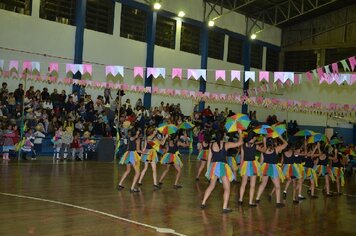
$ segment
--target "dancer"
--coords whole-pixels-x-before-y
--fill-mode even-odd
[[[319,156],[319,154],[315,152],[317,151],[319,146],[320,146],[320,143],[315,144],[317,145],[311,146],[308,153],[304,158],[305,166],[304,164],[305,172],[304,170],[305,175],[304,176],[310,180],[310,190],[311,198],[314,199],[318,198],[319,197],[315,195],[315,187],[319,186],[318,185],[318,181],[317,174],[314,168],[318,161],[318,159],[314,158]],[[308,192],[309,194],[309,189]]]
[[[8,161],[10,160],[9,155],[10,150],[15,150],[14,141],[15,140],[13,140],[16,135],[15,130],[14,132],[13,127],[10,123],[4,133],[4,138],[5,136],[3,143],[3,159],[4,161]]]
[[[341,189],[344,185],[345,181],[344,180],[344,160],[343,156],[341,152],[340,151],[339,153],[337,148],[334,149],[335,155],[337,157],[332,158],[332,172],[335,177],[336,187],[337,185],[337,191],[339,195],[342,195]],[[341,182],[341,187],[340,186],[340,180]]]
[[[175,189],[183,188],[181,187],[183,186],[178,184],[181,174],[181,169],[183,165],[183,164],[180,158],[179,147],[188,147],[189,145],[187,141],[187,137],[186,132],[184,137],[186,141],[182,142],[181,142],[177,134],[173,134],[168,138],[168,142],[167,147],[168,149],[166,154],[164,154],[160,161],[160,163],[166,165],[166,169],[162,174],[159,180],[159,183],[160,187],[163,183],[163,180],[167,174],[170,169],[171,164],[172,166],[173,164],[177,172],[174,185],[173,186],[174,190]]]
[[[304,181],[305,175],[304,170],[304,166],[303,164],[304,160],[308,153],[307,146],[307,140],[304,140],[304,147],[296,150],[294,156],[295,164],[297,165],[300,176],[298,179],[296,186],[296,190],[298,191],[298,199],[294,199],[296,204],[299,200],[303,200],[307,198],[302,195],[302,185]]]
[[[142,185],[142,181],[149,166],[150,165],[151,165],[153,174],[153,177],[154,189],[160,189],[160,187],[157,183],[157,169],[158,155],[157,151],[154,146],[157,146],[162,145],[165,143],[167,136],[164,137],[161,141],[157,139],[156,134],[157,136],[157,130],[153,128],[150,128],[146,130],[146,134],[147,138],[144,144],[142,158],[141,156],[141,161],[145,164],[144,168],[141,173],[138,183],[139,186]]]
[[[222,131],[217,131],[215,139],[216,141],[211,144],[210,150],[208,158],[208,170],[206,176],[210,181],[209,185],[205,192],[203,200],[201,206],[202,209],[206,208],[206,202],[214,188],[218,179],[222,182],[224,190],[223,199],[223,213],[228,213],[232,211],[232,209],[228,208],[228,204],[230,193],[230,183],[235,177],[232,172],[230,167],[227,163],[226,154],[227,156],[227,150],[241,146],[243,144],[242,137],[242,133],[239,129],[239,138],[238,142],[224,142],[223,139],[224,136]]]
[[[239,151],[238,148],[232,148],[228,150],[227,151],[227,162],[233,172],[234,175],[236,179],[232,181],[235,182],[237,179],[237,174],[238,166],[236,160],[236,156],[237,156]],[[230,142],[232,142],[237,141],[232,137],[231,137],[227,140]]]
[[[199,151],[199,153],[197,159],[200,160],[200,164],[196,178],[196,181],[199,181],[199,178],[201,173],[205,167],[206,165],[207,159],[209,154],[210,142],[210,138],[206,131],[204,135],[203,141],[200,146]]]
[[[243,201],[244,194],[249,177],[250,179],[249,204],[250,207],[254,207],[257,205],[253,201],[255,190],[256,176],[260,176],[260,164],[256,159],[257,151],[264,153],[265,147],[260,145],[255,144],[256,139],[255,132],[251,131],[244,140],[244,143],[241,149],[241,156],[240,173],[242,180],[240,189],[239,204],[242,205]]]
[[[268,140],[264,139],[264,145],[266,149],[261,155],[261,163],[263,163],[261,167],[262,181],[259,187],[256,199],[256,203],[260,203],[260,198],[267,184],[269,177],[271,178],[275,188],[276,198],[276,208],[280,208],[285,206],[285,204],[281,203],[280,198],[280,181],[284,182],[284,177],[281,168],[277,165],[278,159],[278,154],[286,148],[288,144],[286,140],[285,141],[280,135],[279,138],[282,142],[282,145],[275,146],[274,142],[272,138],[268,138]]]
[[[320,145],[318,148],[320,154],[318,158],[319,158],[318,165],[316,169],[317,172],[319,176],[324,176],[325,180],[325,185],[324,189],[326,190],[326,196],[328,197],[332,197],[332,195],[330,192],[330,187],[329,178],[333,181],[335,180],[333,175],[332,170],[329,164],[329,153],[327,149],[327,147],[324,147],[322,153],[320,150]],[[335,159],[337,154],[335,152]]]
[[[118,189],[120,192],[123,188],[124,190],[123,182],[130,172],[131,170],[131,165],[133,166],[135,173],[132,184],[130,190],[131,193],[136,193],[141,191],[135,187],[140,175],[140,157],[138,153],[139,152],[141,152],[140,147],[140,141],[139,137],[140,133],[136,128],[131,128],[130,132],[129,133],[129,137],[127,146],[127,150],[122,157],[119,163],[123,165],[126,165],[126,170],[121,178],[119,182]]]

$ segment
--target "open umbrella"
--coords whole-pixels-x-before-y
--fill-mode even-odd
[[[170,135],[176,133],[178,129],[175,125],[171,124],[163,123],[161,124],[160,124],[157,130],[161,133],[166,135],[168,134]]]
[[[334,145],[339,144],[344,142],[340,139],[336,138],[335,138],[330,141],[330,145]]]
[[[263,125],[253,130],[253,131],[258,134],[262,134],[267,135],[265,134],[273,133],[274,131],[271,126],[267,125]]]
[[[225,125],[227,132],[235,132],[238,130],[243,130],[247,129],[251,121],[247,115],[239,113],[227,118]]]
[[[286,124],[281,122],[279,122],[271,126],[271,127],[274,131],[280,135],[282,135],[285,131],[286,133]]]
[[[180,124],[179,129],[190,129],[195,127],[194,124],[193,124],[190,122],[182,122],[184,123]]]
[[[345,154],[347,154],[351,156],[356,156],[356,152],[353,150],[349,148],[343,148],[339,150]]]
[[[322,141],[322,142],[326,142],[328,141],[326,136],[325,135],[320,133],[317,133],[313,135],[308,138],[308,143],[314,143]]]
[[[281,134],[275,131],[274,131],[270,133],[265,134],[267,135],[265,136],[272,138],[276,138],[280,136]]]
[[[294,136],[304,136],[304,137],[313,135],[318,134],[311,130],[300,130],[302,131],[298,131]]]

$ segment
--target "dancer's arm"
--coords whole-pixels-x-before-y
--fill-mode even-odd
[[[225,144],[225,148],[227,149],[236,148],[242,145],[243,144],[242,133],[242,132],[239,128],[238,132],[239,134],[239,138],[238,142],[228,142]]]
[[[285,149],[287,147],[288,143],[282,136],[279,136],[279,138],[283,143],[280,145],[276,147],[276,152],[279,153]]]

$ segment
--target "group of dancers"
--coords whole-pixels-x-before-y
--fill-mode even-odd
[[[347,163],[344,155],[339,151],[337,146],[331,146],[327,144],[318,142],[314,143],[307,143],[305,139],[290,144],[281,136],[274,138],[261,138],[252,131],[244,133],[240,130],[234,135],[228,134],[221,130],[206,131],[197,146],[199,151],[198,158],[200,163],[196,177],[197,182],[206,167],[205,177],[210,181],[201,203],[202,210],[206,208],[208,199],[215,187],[218,180],[224,187],[222,213],[228,213],[232,211],[228,206],[230,194],[230,185],[232,181],[236,181],[239,173],[241,177],[238,205],[243,205],[245,191],[248,180],[250,185],[248,207],[255,207],[260,203],[261,197],[270,178],[273,183],[274,187],[268,196],[270,201],[274,193],[276,200],[276,207],[281,208],[285,206],[281,199],[282,183],[286,182],[282,193],[286,198],[288,188],[291,183],[293,187],[292,194],[294,205],[305,198],[302,194],[302,184],[306,179],[310,183],[308,192],[311,199],[316,199],[315,189],[318,185],[318,177],[322,176],[325,180],[324,189],[327,197],[332,196],[330,189],[330,180],[336,183],[338,194],[341,194],[341,188],[344,184],[344,167]],[[118,188],[119,192],[124,189],[123,183],[133,167],[135,174],[130,189],[131,193],[140,192],[138,186],[142,185],[142,181],[149,166],[152,166],[153,180],[153,186],[155,190],[161,189],[165,177],[173,165],[176,170],[176,176],[173,188],[178,189],[183,187],[179,183],[183,165],[179,151],[180,148],[189,147],[189,140],[186,133],[166,135],[158,135],[156,127],[151,127],[145,130],[145,135],[141,135],[139,129],[132,128],[129,133],[127,143],[127,150],[121,157],[118,163],[126,165],[126,170],[120,178]],[[158,181],[157,175],[157,162],[167,166]],[[256,180],[260,181],[255,198]],[[144,162],[144,169],[140,171],[140,162]]]

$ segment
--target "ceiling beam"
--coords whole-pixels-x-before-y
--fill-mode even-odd
[[[205,21],[212,20],[216,20],[220,18],[225,15],[229,14],[249,5],[257,1],[258,0],[242,0],[243,4],[239,4],[237,3],[242,1],[232,0],[204,0],[204,4],[205,12],[204,19]],[[217,16],[216,16],[212,18],[211,16],[213,12],[215,12]],[[226,10],[224,7],[226,4],[226,7],[230,7],[231,9]]]

